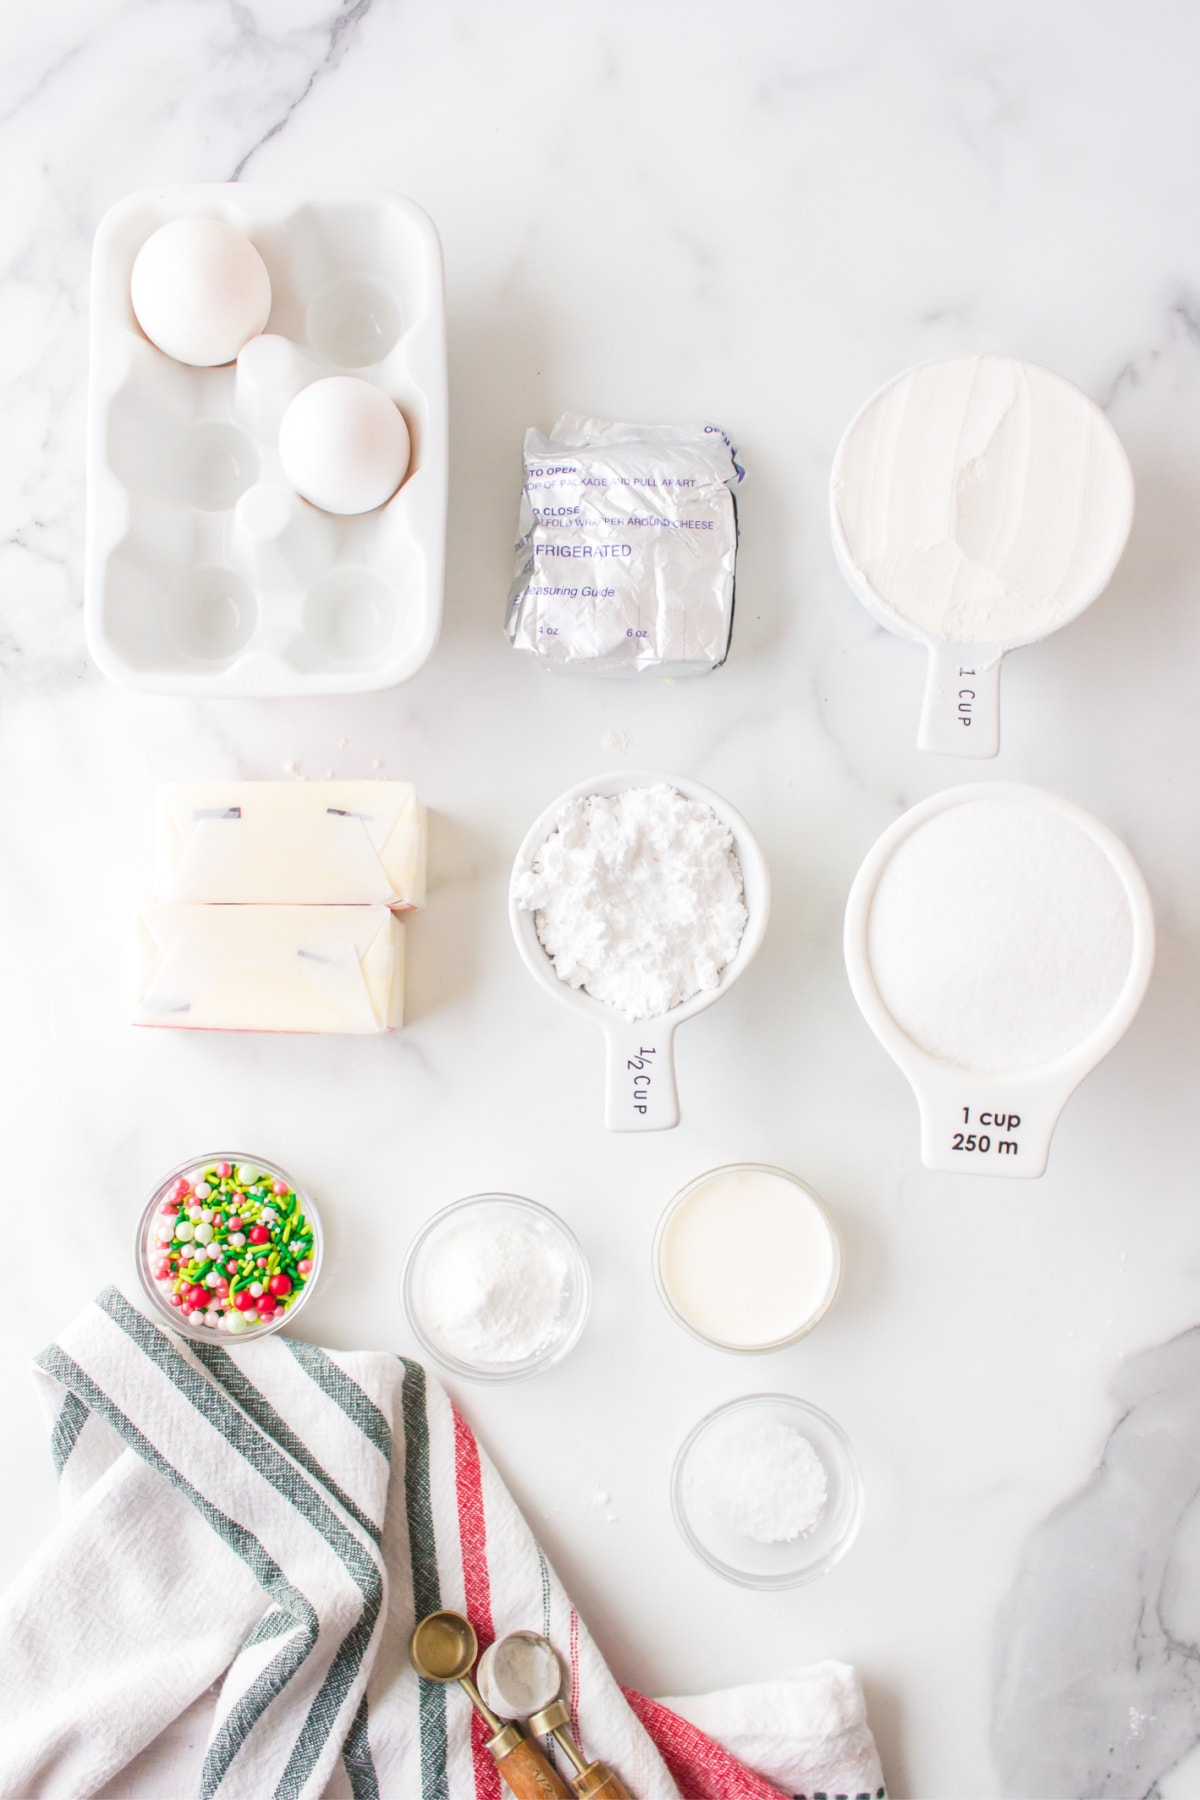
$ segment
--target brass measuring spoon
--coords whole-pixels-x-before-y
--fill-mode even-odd
[[[506,1709],[514,1703],[504,1688],[506,1657],[522,1657],[525,1680],[518,1692],[522,1695],[520,1706],[530,1731],[538,1736],[553,1735],[575,1771],[571,1778],[576,1800],[634,1800],[620,1777],[608,1764],[589,1761],[579,1749],[569,1729],[570,1713],[561,1696],[562,1670],[555,1649],[543,1635],[520,1630],[492,1644],[480,1662],[480,1681],[492,1699]],[[524,1712],[532,1702],[533,1711]]]
[[[417,1623],[409,1641],[409,1659],[421,1677],[445,1684],[458,1682],[491,1732],[486,1745],[500,1773],[516,1800],[573,1800],[572,1793],[549,1762],[540,1746],[524,1734],[519,1725],[501,1720],[484,1701],[471,1675],[478,1651],[477,1634],[468,1619],[448,1609],[428,1615]]]

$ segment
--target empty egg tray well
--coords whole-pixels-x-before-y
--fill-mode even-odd
[[[430,219],[408,199],[378,190],[311,190],[216,184],[147,191],[125,198],[104,216],[96,236],[92,276],[85,619],[89,650],[105,675],[128,686],[162,693],[278,695],[364,691],[392,686],[414,674],[433,650],[441,619],[447,480],[447,408],[444,310],[440,247]],[[235,364],[201,369],[175,362],[148,342],[132,314],[130,276],[136,254],[152,232],[172,218],[199,214],[222,218],[253,240],[271,275],[272,305],[264,336],[250,340]],[[278,425],[289,400],[310,381],[348,372],[377,384],[402,410],[413,442],[409,473],[393,498],[374,512],[350,517],[325,514],[295,494],[283,477],[277,449]]]

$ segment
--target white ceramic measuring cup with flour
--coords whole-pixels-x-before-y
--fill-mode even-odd
[[[1009,782],[960,786],[929,798],[897,819],[871,848],[852,885],[845,916],[844,953],[853,995],[870,1028],[906,1076],[919,1102],[922,1162],[930,1169],[1017,1177],[1041,1175],[1063,1106],[1082,1080],[1117,1043],[1138,1011],[1152,971],[1155,934],[1151,903],[1143,877],[1127,847],[1107,827],[1073,803],[1043,790]]]
[[[677,1027],[720,999],[747,968],[762,942],[769,912],[770,884],[766,861],[745,820],[726,800],[697,782],[653,771],[630,771],[597,776],[568,789],[534,821],[517,852],[510,881],[509,906],[511,928],[521,957],[538,983],[553,997],[600,1027],[606,1042],[605,1126],[611,1131],[648,1131],[675,1127],[680,1116],[673,1052]],[[539,912],[522,903],[521,894],[539,862],[539,855],[577,801],[665,789],[715,816],[711,836],[732,842],[745,921],[722,966],[711,964],[702,977],[704,984],[676,1003],[631,1019],[614,1004],[577,985],[559,973],[539,934]],[[714,841],[707,849],[707,861],[724,853]]]
[[[848,427],[834,457],[830,492],[833,545],[846,579],[867,610],[890,631],[926,646],[930,659],[917,745],[923,750],[976,758],[994,757],[999,747],[999,673],[1006,652],[1038,641],[1078,617],[1108,585],[1129,536],[1135,499],[1129,460],[1111,423],[1095,403],[1062,377],[1027,361],[992,355],[960,357],[912,368],[873,395]]]

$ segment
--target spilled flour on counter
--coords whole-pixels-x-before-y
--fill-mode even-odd
[[[810,1441],[793,1427],[773,1418],[751,1417],[735,1421],[708,1441],[699,1444],[688,1474],[689,1498],[701,1500],[721,1523],[742,1537],[766,1544],[788,1543],[811,1533],[823,1517],[829,1496],[826,1468]]]
[[[660,1016],[701,992],[714,988],[739,947],[747,920],[741,869],[729,830],[707,805],[690,800],[666,783],[605,795],[588,795],[563,805],[554,832],[536,854],[532,868],[514,878],[513,895],[519,907],[534,912],[538,936],[562,981],[608,1003],[632,1021]]]

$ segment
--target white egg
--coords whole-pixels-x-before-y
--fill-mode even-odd
[[[377,387],[357,377],[335,376],[317,381],[302,390],[288,406],[279,429],[279,453],[286,478],[303,498],[325,511],[336,514],[359,514],[378,508],[394,494],[408,470],[411,439],[403,416],[391,399]]]
[[[144,333],[163,353],[184,364],[206,367],[231,363],[249,340],[263,331],[271,308],[271,282],[261,255],[249,239],[219,218],[185,217],[164,224],[145,241],[134,262],[131,279],[132,308]]]

